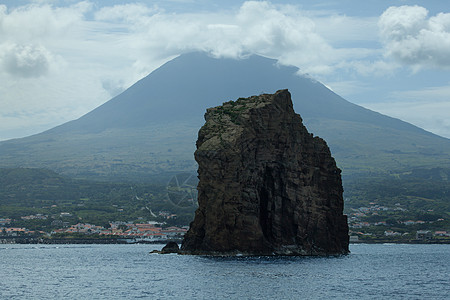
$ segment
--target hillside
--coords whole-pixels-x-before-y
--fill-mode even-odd
[[[399,203],[407,209],[414,210],[420,210],[424,212],[432,213],[447,220],[450,215],[450,168],[433,168],[431,169],[414,169],[410,172],[400,173],[381,176],[374,175],[370,177],[366,177],[356,178],[347,182],[347,190],[345,193],[347,208],[368,207],[372,203],[376,203],[380,205],[392,207]]]
[[[216,106],[226,101],[287,88],[291,92],[295,110],[301,115],[309,131],[325,139],[329,145],[345,177],[361,174],[436,167],[450,164],[450,140],[432,134],[410,124],[369,110],[349,102],[310,77],[297,75],[297,68],[278,65],[275,60],[254,56],[241,60],[212,58],[203,53],[193,53],[180,56],[162,66],[119,95],[80,118],[34,136],[0,142],[0,167],[29,167],[48,168],[62,174],[80,178],[102,180],[155,181],[167,182],[171,175],[183,172],[195,172],[196,166],[193,157],[197,132],[203,122],[203,115],[208,107]]]
[[[147,221],[154,220],[170,222],[174,224],[188,224],[192,218],[196,206],[177,205],[167,197],[167,189],[166,185],[142,184],[114,183],[72,179],[44,169],[15,168],[9,169],[0,168],[0,218],[9,218],[35,226],[49,226],[52,220],[63,220],[75,224],[81,221],[89,223],[104,224],[113,221],[143,220]],[[46,220],[20,221],[22,216],[39,214],[52,216]],[[157,215],[161,211],[168,211],[177,215],[177,219],[169,221]]]
[[[67,224],[87,223],[105,226],[112,221],[134,222],[141,223],[149,221],[165,222],[169,225],[188,225],[193,218],[196,205],[184,201],[187,189],[194,189],[195,181],[186,183],[187,177],[180,176],[166,185],[146,184],[114,183],[71,179],[48,170],[20,168],[0,169],[0,220],[13,219],[6,227],[22,227],[32,230],[43,230],[48,232],[62,226],[63,222]],[[450,204],[448,196],[450,192],[450,169],[434,168],[432,169],[415,169],[410,172],[364,178],[348,179],[345,194],[345,209],[353,235],[358,235],[361,239],[386,238],[384,232],[390,230],[407,234],[402,238],[410,239],[417,230],[441,230],[450,231]],[[175,213],[177,218],[166,218]]]

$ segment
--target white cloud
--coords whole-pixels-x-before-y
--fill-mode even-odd
[[[400,67],[399,64],[394,63],[390,62],[386,62],[385,60],[377,60],[373,61],[367,60],[358,59],[360,60],[346,61],[338,65],[340,69],[350,71],[348,72],[356,71],[358,75],[367,76],[375,76],[379,77],[386,76],[390,76],[394,75],[395,71]]]
[[[18,44],[26,44],[32,41],[48,42],[53,39],[66,36],[73,33],[71,30],[75,29],[74,25],[78,24],[84,18],[84,14],[92,8],[92,4],[88,2],[83,1],[68,7],[56,7],[46,4],[32,4],[18,7],[10,11],[4,5],[0,6],[0,31],[2,38],[2,43],[9,40],[14,41]]]
[[[405,36],[418,37],[417,28],[426,28],[430,33],[420,41],[430,46],[439,39],[433,35],[448,35],[448,14],[440,14],[429,19],[420,7],[415,14],[406,9],[405,13],[410,19],[395,21],[396,10],[386,11],[379,23],[385,45],[384,51],[376,39],[377,21],[376,17],[366,18],[350,17],[327,11],[318,13],[301,10],[298,6],[286,5],[276,5],[266,1],[248,1],[233,9],[192,13],[168,12],[157,6],[137,3],[109,6],[107,2],[65,1],[66,6],[60,6],[60,1],[40,1],[10,9],[0,4],[0,103],[0,122],[3,130],[13,131],[18,125],[13,120],[15,116],[30,123],[52,126],[56,115],[59,123],[78,117],[104,102],[168,60],[182,53],[198,50],[207,51],[218,57],[239,57],[254,53],[278,59],[281,63],[298,66],[303,72],[328,83],[327,76],[333,77],[333,88],[338,87],[337,81],[354,81],[356,86],[361,74],[365,76],[392,74],[398,68],[398,64],[383,60],[383,51],[403,63],[408,60],[395,51],[397,43],[405,44]],[[351,86],[336,89],[346,90],[351,94]],[[445,49],[442,44],[434,47]],[[439,63],[444,60],[442,53]],[[165,6],[161,0],[158,5]]]
[[[52,54],[43,46],[30,45],[2,44],[0,47],[0,69],[2,69],[11,75],[25,77],[38,77],[47,74],[50,68],[50,65],[53,60]]]
[[[450,13],[440,13],[435,16],[429,17],[427,9],[419,6],[402,6],[388,8],[381,16],[378,23],[381,37],[384,43],[385,55],[394,59],[404,64],[412,66],[416,68],[425,67],[450,68]]]
[[[294,6],[278,6],[265,1],[246,1],[238,10],[218,13],[188,14],[169,14],[157,8],[147,9],[140,5],[123,5],[103,8],[95,14],[96,21],[107,23],[114,29],[117,24],[117,20],[124,20],[116,30],[118,32],[123,31],[128,37],[128,46],[138,54],[135,63],[137,69],[145,68],[149,62],[186,52],[200,50],[209,52],[217,57],[240,57],[254,53],[278,59],[281,63],[298,66],[303,72],[313,74],[326,74],[334,72],[347,59],[363,58],[374,53],[365,49],[335,49],[328,43],[316,29],[316,23],[312,18],[308,17],[298,8]],[[333,36],[332,32],[340,33],[342,28],[353,28],[349,34],[349,39],[368,39],[367,33],[358,33],[354,25],[365,23],[360,31],[366,30],[370,22],[349,18],[341,18],[333,16],[329,19],[320,16],[319,21],[330,25],[326,31],[324,25],[320,27],[322,33],[327,32],[329,36]],[[338,22],[339,26],[333,27]]]
[[[117,37],[104,32],[101,24],[87,20],[86,16],[92,9],[92,3],[80,2],[66,7],[56,7],[45,4],[32,4],[8,10],[5,5],[0,5],[0,119],[2,136],[11,137],[7,132],[15,132],[21,128],[27,134],[40,132],[44,126],[48,128],[79,117],[109,99],[112,94],[136,81],[142,74],[131,73],[133,60],[120,56],[127,52],[115,44]],[[107,82],[116,84],[113,88]]]
[[[391,93],[391,99],[398,100],[402,99],[404,100],[420,102],[425,101],[431,100],[433,102],[450,102],[450,85],[445,86],[429,87],[424,89],[401,91],[396,91]],[[450,109],[448,112],[450,115]]]
[[[80,35],[80,31],[79,26],[83,24],[84,14],[90,10],[91,4],[87,2],[81,2],[71,6],[62,8],[58,8],[45,4],[32,4],[18,7],[9,11],[6,6],[0,4],[0,73],[6,73],[12,76],[23,77],[36,77],[49,75],[49,71],[57,69],[65,64],[65,53],[61,49],[70,49],[73,43],[73,39]],[[70,39],[72,42],[67,43]]]
[[[450,120],[448,114],[450,110],[450,102],[436,101],[438,102],[430,101],[425,102],[413,101],[399,101],[401,102],[377,103],[365,103],[364,106],[368,108],[393,117],[406,121],[426,130],[450,139]]]
[[[322,72],[328,69],[329,65],[333,62],[332,56],[333,48],[315,31],[315,23],[310,19],[302,15],[300,11],[290,7],[290,11],[278,9],[267,2],[256,2],[250,1],[243,4],[237,16],[237,23],[242,30],[241,34],[237,42],[242,41],[242,52],[256,53],[278,58],[280,62],[299,66],[306,72]]]
[[[138,20],[147,16],[151,13],[158,11],[157,5],[151,8],[143,4],[135,3],[131,3],[133,4],[116,5],[109,7],[104,7],[98,11],[95,15],[96,19],[102,21],[111,21],[118,22],[134,23]]]
[[[351,97],[354,95],[366,93],[373,91],[374,87],[368,86],[367,83],[362,83],[356,80],[350,80],[346,81],[327,82],[326,86],[331,90],[344,98]]]
[[[406,121],[432,132],[445,137],[450,138],[450,120],[449,116],[450,108],[450,85],[431,87],[421,89],[398,91],[391,92],[386,101],[377,103],[364,103],[364,106],[374,110]]]

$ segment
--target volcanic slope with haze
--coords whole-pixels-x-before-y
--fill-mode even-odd
[[[119,95],[78,119],[33,136],[0,142],[0,167],[34,167],[47,168],[69,176],[102,180],[150,180],[167,178],[172,174],[184,172],[195,172],[196,167],[193,156],[198,130],[201,126],[206,108],[219,105],[229,100],[287,89],[291,92],[295,110],[300,114],[310,132],[325,139],[345,177],[370,172],[406,171],[415,168],[424,168],[450,165],[450,140],[433,134],[403,121],[374,112],[349,102],[311,78],[297,74],[298,68],[279,65],[275,60],[254,55],[245,59],[213,58],[204,53],[191,53],[182,55],[163,65]]]

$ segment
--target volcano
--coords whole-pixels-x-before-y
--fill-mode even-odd
[[[309,132],[326,140],[344,176],[351,176],[371,172],[386,172],[392,170],[405,170],[417,167],[435,167],[450,163],[450,140],[433,134],[403,121],[369,110],[345,100],[318,81],[300,74],[296,67],[279,65],[276,60],[254,55],[244,59],[214,58],[205,53],[187,53],[179,56],[163,65],[117,96],[76,120],[71,121],[39,134],[23,138],[0,142],[0,167],[32,167],[47,168],[71,177],[104,180],[128,180],[132,181],[165,180],[174,174],[185,173],[195,173],[197,167],[193,156],[198,130],[201,126],[206,108],[216,106],[233,99],[288,89],[291,93],[295,111],[300,114]]]

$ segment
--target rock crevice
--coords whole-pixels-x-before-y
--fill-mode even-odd
[[[198,201],[199,205],[190,228],[184,239],[180,252],[186,254],[235,254],[240,253],[250,255],[331,255],[348,253],[348,229],[346,217],[343,213],[342,183],[340,173],[325,141],[311,135],[303,125],[301,117],[294,112],[290,95],[286,89],[273,94],[264,94],[225,103],[221,106],[208,109],[205,115],[206,122],[199,132],[195,157],[199,167]]]

